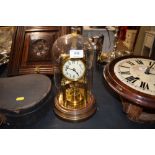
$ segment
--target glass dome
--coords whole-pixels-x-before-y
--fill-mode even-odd
[[[86,39],[81,36],[82,35],[77,34],[76,28],[72,28],[72,33],[61,37],[56,40],[53,46],[52,50],[54,66],[54,81],[56,86],[57,94],[55,98],[55,113],[64,119],[75,120],[83,119],[89,116],[94,113],[95,109],[95,106],[94,97],[91,90],[92,90],[93,82],[93,67],[94,51],[91,43]]]

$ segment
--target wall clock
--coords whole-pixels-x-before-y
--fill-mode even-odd
[[[51,51],[53,44],[57,38],[70,32],[70,27],[64,26],[19,26],[15,28],[15,32],[13,37],[13,41],[11,49],[10,58],[8,68],[8,75],[11,76],[19,75],[24,74],[32,74],[37,73],[49,75],[53,75],[53,71],[54,67],[53,63],[53,59]]]
[[[49,52],[50,48],[50,42],[49,44],[46,40],[42,39],[41,39],[34,41],[30,44],[33,44],[29,46],[31,46],[31,52],[29,54],[29,61],[41,61],[48,60],[46,61],[50,60],[50,56]]]
[[[112,89],[118,93],[121,96],[124,107],[124,111],[127,113],[129,118],[135,121],[154,121],[155,119],[155,112],[154,114],[155,106],[155,61],[148,58],[137,56],[124,56],[126,57],[121,57],[113,60],[105,67],[104,72],[104,76],[106,80]]]

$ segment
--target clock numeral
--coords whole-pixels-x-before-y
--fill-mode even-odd
[[[144,89],[145,91],[145,89],[149,90],[149,86],[148,83],[141,81],[140,87]]]
[[[134,60],[139,64],[144,64],[142,60],[136,59],[138,60]]]
[[[119,73],[124,74],[130,75],[130,71],[124,71]]]
[[[131,68],[126,66],[121,65],[119,66],[125,68]]]
[[[150,67],[153,63],[153,61],[150,61],[149,64]]]
[[[67,65],[66,67],[65,65],[65,71],[69,70],[68,69]]]
[[[133,62],[129,61],[126,62],[131,65],[135,65]]]
[[[138,80],[140,79],[137,77],[130,76],[124,79],[128,80],[126,81],[128,82],[132,82],[133,83],[137,81]]]

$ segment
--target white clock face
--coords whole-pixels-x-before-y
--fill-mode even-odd
[[[83,77],[83,76],[85,72],[85,67],[84,63],[80,60],[69,60],[65,62],[62,68],[62,72],[65,77],[70,80],[75,81],[76,81]]]
[[[142,92],[146,94],[153,95],[155,95],[155,61],[147,59],[141,58],[129,58],[120,61],[115,64],[114,69],[115,74],[119,80],[121,80],[123,83],[136,90]]]

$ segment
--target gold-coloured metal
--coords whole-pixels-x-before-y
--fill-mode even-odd
[[[88,74],[87,76],[88,66],[86,68],[88,56],[87,58],[86,55],[85,51],[83,51],[84,56],[81,58],[70,58],[70,53],[67,51],[74,49],[74,50],[79,49],[81,49],[81,44],[77,46],[78,40],[78,35],[75,30],[71,33],[72,37],[71,44],[68,50],[68,47],[64,45],[64,50],[62,50],[60,54],[58,59],[60,66],[60,72],[58,80],[60,85],[59,90],[55,98],[55,102],[54,111],[58,116],[66,120],[75,121],[82,120],[87,118],[94,114],[96,110],[96,106],[94,97],[89,88],[88,90]],[[72,70],[76,73],[73,77],[70,72],[70,75],[67,69]],[[78,63],[82,66],[80,71],[78,64],[77,62],[77,66],[75,65],[76,61],[81,63]],[[70,63],[67,61],[71,61],[71,63]],[[70,76],[67,75],[68,72]]]
[[[34,70],[35,70],[35,73],[40,73],[40,66],[36,66]]]
[[[0,52],[0,66],[4,64],[7,64],[9,61],[9,54],[6,52]]]
[[[55,106],[54,110],[57,115],[64,119],[75,121],[76,121],[88,118],[89,117],[96,111],[95,101],[93,96],[88,90],[87,92],[86,83],[87,83],[86,76],[86,68],[85,71],[81,78],[77,81],[71,80],[66,77],[63,73],[63,69],[62,69],[62,73],[64,77],[63,77],[61,81],[61,85],[63,89],[61,93],[58,94],[55,98]],[[61,55],[62,67],[61,65],[61,69],[65,63],[71,59],[65,55]],[[83,59],[77,59],[77,60],[82,62],[85,66],[85,60]],[[75,61],[76,59],[72,60]]]
[[[55,101],[55,106],[54,110],[57,115],[64,119],[68,120],[77,121],[85,119],[89,117],[95,113],[96,109],[94,96],[88,92],[87,91],[88,95],[87,93],[88,97],[88,99],[86,102],[84,95],[83,98],[79,99],[78,101],[73,99],[73,101],[77,101],[76,102],[64,101],[63,98],[63,94],[61,93],[56,96]],[[74,104],[75,102],[75,106]],[[71,104],[68,104],[69,103]]]

